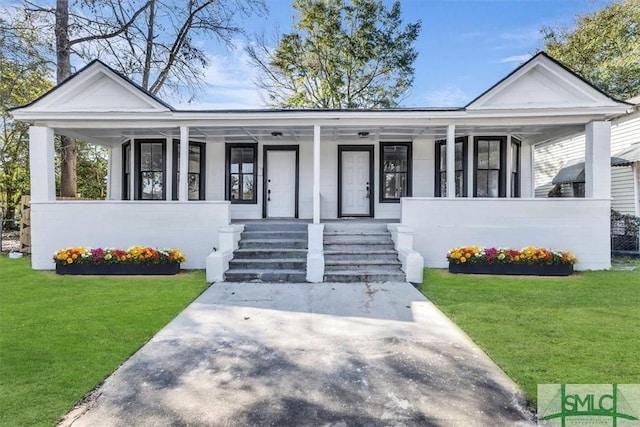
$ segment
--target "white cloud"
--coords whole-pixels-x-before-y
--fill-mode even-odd
[[[514,62],[519,64],[524,62],[530,59],[531,58],[531,54],[522,54],[520,55],[515,55],[503,58],[504,59],[499,60],[499,63],[514,63]]]
[[[426,93],[423,98],[427,106],[436,107],[459,107],[464,105],[469,101],[469,97],[461,88],[454,86],[447,86],[442,89],[440,89]]]
[[[222,54],[210,54],[210,65],[206,68],[204,80],[206,85],[203,93],[199,95],[197,100],[189,103],[185,102],[180,103],[174,106],[179,109],[242,109],[263,108],[264,106],[258,89],[255,85],[256,70],[251,65],[242,43],[237,42],[229,52]]]

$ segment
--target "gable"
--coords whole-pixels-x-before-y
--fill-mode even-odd
[[[171,108],[127,79],[100,62],[93,62],[75,75],[32,103],[19,109],[25,112],[37,112],[42,111],[53,112],[152,112],[169,111]]]
[[[467,106],[467,110],[496,109],[533,109],[574,108],[604,107],[619,106],[623,104],[608,96],[545,54],[541,52],[472,102]]]

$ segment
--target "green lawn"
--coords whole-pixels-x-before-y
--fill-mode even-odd
[[[640,271],[610,271],[577,273],[566,278],[492,276],[451,274],[444,270],[427,269],[421,291],[468,334],[520,386],[535,405],[538,383],[640,383]]]
[[[30,270],[29,259],[12,260],[1,254],[0,259],[0,426],[52,425],[88,392],[104,379],[206,288],[205,276],[202,272],[186,273],[175,276],[153,277],[121,277],[57,276],[51,272],[37,272]]]

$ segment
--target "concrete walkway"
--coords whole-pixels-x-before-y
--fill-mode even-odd
[[[86,426],[347,426],[495,426],[532,425],[531,417],[516,386],[477,346],[411,285],[404,283],[368,284],[307,284],[219,283],[212,286],[120,368],[78,408],[69,413],[61,425]]]

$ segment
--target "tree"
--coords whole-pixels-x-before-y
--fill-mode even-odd
[[[39,96],[52,87],[49,77],[48,65],[46,59],[41,56],[37,48],[38,41],[29,35],[19,31],[1,31],[0,36],[0,189],[0,204],[4,205],[6,209],[5,217],[10,219],[14,218],[15,207],[19,204],[20,197],[29,190],[28,144],[27,145],[28,128],[26,124],[14,121],[9,113],[8,109],[26,104]],[[5,24],[0,18],[0,25]]]
[[[71,62],[73,55],[86,62],[98,57],[154,94],[161,92],[166,88],[174,95],[188,92],[190,97],[196,96],[204,78],[204,71],[210,62],[205,49],[206,43],[200,44],[195,40],[199,37],[206,39],[216,38],[226,42],[243,31],[236,21],[253,13],[261,13],[265,11],[264,0],[188,0],[176,8],[176,2],[159,0],[134,0],[127,2],[116,0],[80,0],[74,3],[74,9],[70,10],[68,0],[57,0],[54,8],[35,5],[28,0],[23,0],[22,12],[28,18],[36,14],[44,25],[40,27],[26,27],[22,29],[36,32],[50,28],[54,28],[56,74],[58,84],[70,77],[72,70]],[[76,197],[77,150],[75,140],[62,136],[61,151],[61,196]],[[29,18],[17,22],[32,22]]]
[[[294,26],[294,32],[282,35],[275,49],[271,49],[264,41],[248,47],[247,52],[260,76],[256,83],[265,92],[270,105],[283,108],[367,108],[396,106],[401,98],[413,84],[414,62],[418,54],[412,45],[417,38],[421,28],[421,21],[402,25],[400,2],[396,0],[388,10],[382,0],[295,0],[293,6],[300,16]]]
[[[547,52],[608,94],[623,99],[627,99],[640,94],[640,0],[627,0],[614,3],[599,11],[576,17],[575,28],[559,27],[545,27],[541,29]]]

